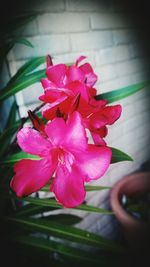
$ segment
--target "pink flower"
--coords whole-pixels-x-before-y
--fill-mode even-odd
[[[11,187],[16,193],[18,197],[26,196],[40,189],[48,183],[50,182],[52,175],[55,175],[50,186],[50,190],[55,194],[57,200],[65,207],[73,207],[82,203],[85,197],[84,182],[100,178],[106,171],[110,163],[112,154],[110,148],[106,147],[99,147],[89,144],[80,114],[78,112],[74,112],[66,122],[63,118],[56,118],[51,122],[46,124],[44,134],[28,127],[21,129],[17,135],[18,145],[26,152],[34,155],[38,155],[41,159],[37,160],[24,159],[15,164],[14,168],[15,174],[11,181]]]
[[[47,58],[47,67],[46,74],[47,78],[41,80],[42,85],[44,89],[44,95],[39,96],[39,99],[46,103],[48,103],[43,110],[43,115],[46,119],[50,119],[54,118],[57,108],[64,111],[64,107],[72,104],[75,97],[79,94],[87,103],[91,97],[92,98],[96,91],[93,87],[96,81],[97,81],[97,77],[89,63],[82,64],[81,66],[78,66],[81,61],[87,57],[81,56],[76,60],[74,65],[69,66],[62,64],[52,65],[52,61],[50,57]]]
[[[96,145],[104,145],[107,143],[102,139],[107,136],[108,132],[108,130],[107,126],[110,125],[114,124],[116,120],[118,120],[121,114],[122,110],[122,109],[121,105],[106,106],[102,100],[101,107],[100,106],[100,100],[98,105],[99,107],[99,109],[98,110],[95,106],[95,110],[86,116],[85,117],[84,122],[85,120],[85,127],[88,128]]]

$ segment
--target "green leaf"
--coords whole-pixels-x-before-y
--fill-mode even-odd
[[[54,208],[47,206],[39,206],[31,204],[27,204],[23,206],[16,212],[16,216],[31,216],[39,214],[43,214],[45,212],[49,212],[58,208]]]
[[[54,215],[51,214],[47,216],[46,214],[43,218],[42,216],[42,219],[47,220],[51,222],[53,222],[66,225],[73,225],[78,223],[83,219],[80,217],[75,215],[69,214],[60,214]]]
[[[102,190],[111,189],[111,187],[107,186],[101,186],[89,185],[85,185],[85,189],[87,192],[94,191],[98,191]],[[49,185],[47,185],[41,189],[41,191],[48,192],[49,190]]]
[[[12,77],[9,83],[10,84],[11,84],[15,81],[16,81],[25,75],[30,74],[28,73],[32,72],[38,67],[45,62],[45,57],[35,57],[33,58],[28,61],[21,67],[19,69],[16,74]]]
[[[23,159],[39,160],[41,159],[41,158],[35,155],[28,154],[22,151],[20,152],[19,152],[8,157],[0,161],[0,163],[6,164],[7,162],[7,164],[11,163],[15,163],[20,160]]]
[[[111,147],[110,147],[112,151],[112,158],[111,163],[116,163],[122,161],[133,161],[133,159],[127,154],[118,149]]]
[[[9,222],[21,225],[24,228],[28,230],[37,232],[38,231],[56,237],[71,241],[71,242],[75,242],[88,245],[97,247],[99,248],[117,252],[122,251],[122,247],[103,237],[87,231],[85,230],[79,229],[72,226],[59,224],[59,223],[49,221],[42,219],[23,218],[7,217],[8,218],[4,218]]]
[[[87,192],[94,191],[99,191],[108,189],[108,190],[112,188],[109,186],[98,186],[90,185],[86,185],[85,188]]]
[[[121,89],[114,90],[109,92],[98,95],[96,97],[97,100],[104,99],[108,101],[108,103],[111,103],[119,100],[129,96],[137,92],[142,89],[143,89],[149,85],[150,85],[150,81],[145,81],[147,82],[143,82],[136,84],[121,88]]]
[[[45,198],[43,199],[30,197],[26,197],[21,200],[23,200],[33,204],[43,206],[47,206],[55,208],[59,208],[62,209],[63,207],[54,200],[56,199],[49,199]],[[110,211],[108,211],[108,210],[96,207],[89,205],[83,204],[73,209],[80,210],[90,212],[94,212],[107,215],[111,215],[114,213]]]
[[[4,25],[0,28],[0,32],[3,37],[6,38],[11,36],[13,31],[14,32],[18,30],[18,29],[25,25],[29,22],[36,18],[39,12],[25,12],[16,16],[14,16],[6,21]]]
[[[16,121],[16,116],[17,108],[16,101],[14,101],[11,107],[7,121],[5,129],[12,127],[15,123]]]
[[[30,41],[24,38],[17,38],[15,41],[15,43],[24,44],[26,46],[33,48],[34,47]]]
[[[0,155],[2,155],[5,151],[9,145],[13,137],[13,136],[16,132],[19,126],[20,125],[16,122],[13,126],[7,129],[1,134],[0,139]]]
[[[2,101],[13,95],[27,87],[35,83],[40,81],[40,79],[45,77],[45,68],[44,70],[40,70],[23,77],[17,80],[18,81],[11,86],[7,86],[3,89],[1,90],[0,101]]]
[[[65,244],[56,242],[51,240],[47,240],[43,238],[36,237],[30,236],[21,236],[17,237],[14,237],[15,241],[19,243],[19,244],[23,244],[28,246],[32,248],[39,249],[40,252],[48,252],[48,254],[52,252],[56,253],[68,259],[72,259],[70,260],[73,261],[73,267],[75,262],[76,266],[81,263],[85,263],[90,266],[94,264],[95,267],[95,263],[98,266],[103,266],[102,264],[107,262],[107,259],[103,257],[99,256],[96,256],[94,253],[90,252],[86,252],[82,250],[66,245]],[[62,260],[61,262],[61,266],[64,266]],[[57,259],[57,263],[58,265],[58,261]]]

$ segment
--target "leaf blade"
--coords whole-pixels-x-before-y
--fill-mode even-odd
[[[120,150],[112,147],[109,148],[112,150],[112,157],[111,164],[123,161],[133,161],[132,157]]]
[[[129,96],[143,89],[150,84],[150,82],[148,81],[144,81],[146,82],[143,82],[136,84],[125,87],[115,90],[104,93],[96,96],[97,101],[98,100],[103,99],[108,101],[108,103],[112,103],[116,101],[120,100]]]
[[[29,86],[35,83],[40,81],[40,79],[45,77],[45,68],[44,70],[40,70],[26,76],[18,80],[17,83],[13,84],[12,86],[8,86],[7,88],[7,86],[1,90],[0,101],[0,102],[3,101],[9,97],[24,89]]]
[[[108,250],[115,251],[122,251],[122,247],[113,243],[113,242],[99,235],[89,232],[88,231],[73,227],[73,226],[64,225],[41,219],[35,219],[27,218],[29,219],[24,218],[6,217],[8,218],[4,218],[9,222],[21,225],[23,227],[26,229],[32,230],[37,232],[38,231],[45,233],[52,236],[61,238],[66,239],[72,242],[84,244],[93,246]]]
[[[12,163],[16,163],[16,162],[21,160],[22,159],[38,160],[42,159],[41,158],[37,156],[26,153],[22,151],[20,152],[19,152],[8,157],[0,161],[0,163],[7,164]]]

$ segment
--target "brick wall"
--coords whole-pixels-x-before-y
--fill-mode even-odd
[[[21,35],[28,38],[34,46],[34,48],[25,47],[20,45],[15,45],[14,49],[9,53],[8,58],[11,74],[13,75],[20,66],[30,57],[51,54],[53,58],[54,63],[73,62],[79,55],[86,55],[88,60],[92,65],[99,78],[97,85],[98,92],[105,92],[146,80],[149,78],[149,61],[147,59],[148,55],[140,36],[139,29],[134,18],[135,9],[128,9],[118,1],[104,1],[88,0],[84,1],[62,0],[48,1],[44,0],[42,1],[31,1],[31,5],[25,8],[29,10],[41,11],[39,16],[20,31]],[[93,184],[112,185],[119,179],[125,175],[139,168],[141,164],[149,158],[150,151],[149,146],[150,142],[149,137],[150,128],[149,117],[149,102],[150,94],[148,88],[120,101],[123,107],[123,112],[119,121],[114,125],[109,128],[109,135],[107,139],[108,145],[121,149],[133,157],[134,162],[125,162],[112,165],[104,177]],[[115,220],[107,216],[103,216],[95,214],[86,214],[81,213],[84,219],[80,226],[105,235],[113,237],[115,226]],[[40,84],[36,84],[17,94],[17,99],[21,114],[26,116],[27,109],[37,106],[37,96],[43,91]],[[109,192],[104,191],[100,193],[89,193],[86,200],[91,204],[102,207],[109,205]]]

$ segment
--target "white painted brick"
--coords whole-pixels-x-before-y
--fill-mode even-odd
[[[113,29],[117,29],[131,27],[132,24],[134,23],[129,20],[129,17],[125,16],[125,14],[123,13],[110,13],[106,12],[108,13],[95,14],[91,15],[91,26],[93,30]]]
[[[39,101],[38,97],[43,94],[43,88],[41,84],[42,83],[36,83],[32,85],[23,90],[22,92],[24,100],[25,103],[27,104],[31,103],[30,104],[35,102],[39,103],[38,102],[42,103],[43,102]]]
[[[96,67],[94,70],[95,72],[98,76],[99,81],[102,82],[111,80],[116,78],[117,77],[116,68],[115,70],[115,65],[111,64],[113,65],[108,65],[100,67],[102,68],[98,67],[100,68]]]
[[[105,31],[101,32],[93,32],[78,34],[71,34],[71,38],[72,48],[73,51],[79,51],[85,49],[86,52],[86,50],[99,49],[110,46],[113,44],[112,33],[109,31]]]
[[[59,13],[51,14],[45,14],[38,17],[38,22],[39,30],[40,34],[51,33],[56,33],[73,32],[77,32],[88,31],[89,29],[89,17],[87,14],[83,14],[81,15],[77,13],[70,13],[64,12],[66,13],[57,14]]]
[[[141,57],[146,55],[146,53],[147,55],[149,51],[145,49],[144,45],[143,44],[139,42],[140,43],[136,43],[130,44],[130,48],[129,46],[131,57]]]
[[[149,69],[148,71],[143,71],[136,73],[132,76],[133,83],[136,83],[134,84],[144,81],[149,81],[150,73]],[[144,66],[143,64],[144,68],[146,68],[145,64]]]
[[[121,30],[114,30],[113,33],[114,42],[116,45],[123,44],[127,44],[134,41],[134,42],[137,41],[138,41],[138,32],[132,29],[123,29]]]
[[[116,90],[130,85],[133,83],[132,80],[132,76],[130,75],[122,77],[118,77],[114,80],[110,81],[106,81],[101,83],[101,81],[100,81],[99,86],[100,90],[99,88],[99,93],[102,93],[107,92],[112,90]],[[115,68],[115,65],[114,66]]]
[[[33,0],[29,2],[28,1],[28,6],[26,3],[25,8],[25,9],[30,11],[47,12],[49,11],[50,12],[58,11],[59,12],[63,11],[65,9],[65,5],[64,0],[43,0],[41,1]]]
[[[113,63],[126,60],[130,58],[130,51],[128,45],[121,45],[119,46],[113,46],[110,48],[103,49],[99,51],[95,52],[96,62],[96,63],[98,66],[100,65]]]
[[[67,0],[66,7],[67,10],[72,11],[84,12],[85,11],[103,11],[108,10],[108,9],[110,5],[109,0],[102,1],[96,0],[90,1],[92,0],[81,0],[83,1],[77,0]]]
[[[84,50],[79,52],[73,53],[69,53],[57,55],[53,57],[53,62],[54,64],[65,63],[74,63],[79,56],[83,55],[87,57],[84,61],[81,62],[89,62],[94,69],[95,71],[95,56],[94,52],[90,51],[84,51]]]
[[[49,54],[53,55],[54,54],[67,52],[70,50],[69,37],[65,35],[53,35],[49,36],[45,36],[39,37],[41,36],[35,37],[29,38],[29,39],[34,46],[34,48],[27,47],[18,44],[14,46],[13,50],[15,55],[15,57],[17,60],[34,57],[35,56],[43,56]]]
[[[37,23],[36,19],[35,19],[33,20],[30,22],[29,22],[25,25],[20,28],[16,31],[16,35],[19,36],[26,36],[24,37],[36,35],[38,34],[38,30]]]
[[[139,59],[137,59],[129,60],[124,62],[118,63],[116,65],[116,71],[119,76],[129,75],[134,73],[143,71],[148,67],[144,64],[145,62],[142,57],[142,59],[137,58]]]

